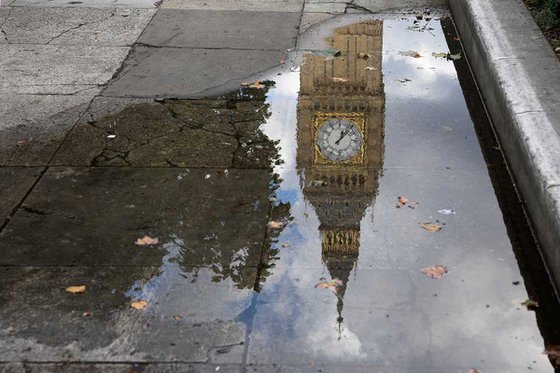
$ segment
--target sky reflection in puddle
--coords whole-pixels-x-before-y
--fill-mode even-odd
[[[540,372],[553,371],[543,351],[543,343],[533,314],[519,306],[528,296],[523,286],[513,286],[521,277],[457,75],[453,60],[431,55],[450,52],[440,20],[431,20],[429,33],[410,30],[413,18],[365,22],[339,29],[332,42],[341,55],[322,52],[307,54],[302,69],[272,77],[275,83],[267,95],[271,115],[261,129],[271,140],[279,141],[279,155],[283,163],[273,167],[280,180],[270,195],[274,204],[289,206],[289,214],[277,218],[283,229],[268,229],[271,255],[242,269],[258,279],[255,293],[229,276],[220,278],[224,263],[199,263],[211,266],[188,271],[177,263],[195,264],[182,252],[180,236],[164,245],[168,252],[159,276],[143,284],[135,284],[128,294],[132,299],[159,299],[162,293],[173,293],[162,303],[170,310],[191,309],[193,314],[205,314],[196,304],[201,292],[172,285],[180,275],[195,283],[200,273],[205,281],[225,281],[231,284],[214,288],[226,293],[205,294],[200,306],[209,307],[209,296],[214,299],[209,317],[231,317],[232,309],[246,326],[245,362],[251,364],[321,365],[394,367],[398,371],[465,371],[473,367],[483,371],[514,371],[524,366]],[[450,271],[441,281],[426,277],[419,269],[438,264],[445,265]],[[315,287],[319,282],[341,280],[337,293]],[[431,233],[421,229],[420,223],[438,223],[444,229]],[[399,196],[405,196],[417,205],[397,207]],[[245,260],[247,253],[239,252],[240,260],[230,264],[235,268]],[[437,211],[453,209],[452,216]],[[442,22],[449,33],[451,21]],[[216,241],[223,240],[218,228],[217,234]]]

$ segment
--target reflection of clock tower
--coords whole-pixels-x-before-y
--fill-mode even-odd
[[[382,53],[382,21],[377,20],[339,28],[329,42],[338,52],[332,57],[308,54],[301,69],[297,132],[298,137],[297,166],[302,182],[304,196],[313,205],[319,218],[322,241],[322,255],[332,277],[343,281],[339,294],[339,314],[347,281],[359,253],[360,223],[367,207],[372,204],[377,190],[378,176],[383,160],[384,110],[385,101],[381,67]]]

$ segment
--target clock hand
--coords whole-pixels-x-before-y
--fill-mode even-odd
[[[340,141],[345,137],[348,132],[349,131],[342,131],[340,136],[338,140],[334,143],[337,145],[339,145]]]

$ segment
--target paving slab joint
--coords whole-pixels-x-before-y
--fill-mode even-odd
[[[560,111],[554,108],[560,104],[560,91],[556,88],[560,78],[560,64],[525,6],[521,0],[448,0],[464,48],[496,133],[506,156],[510,170],[521,193],[535,233],[538,239],[543,259],[558,296],[560,287],[560,188]]]

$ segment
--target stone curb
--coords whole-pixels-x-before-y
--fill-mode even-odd
[[[528,11],[521,0],[448,0],[473,72],[518,187],[522,194],[541,247],[541,253],[558,294],[560,289],[560,63]]]

